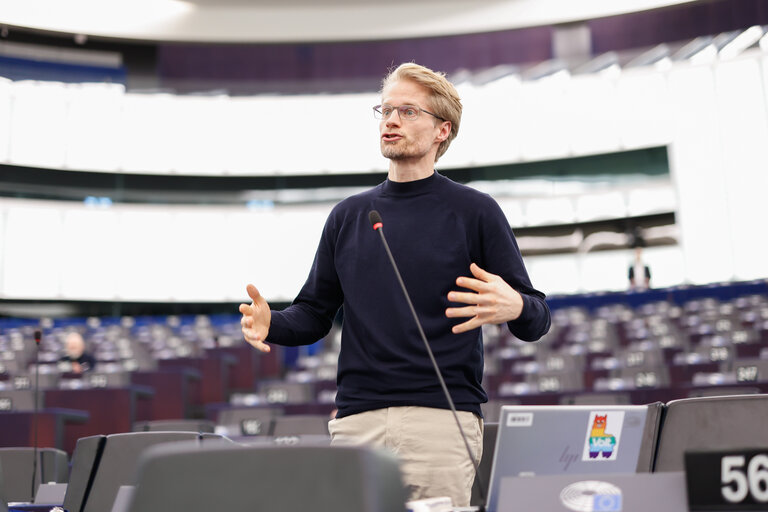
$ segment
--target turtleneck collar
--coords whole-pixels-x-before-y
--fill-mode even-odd
[[[429,177],[413,181],[403,182],[397,182],[393,181],[388,178],[383,184],[383,193],[389,195],[397,195],[404,196],[421,194],[427,192],[432,189],[441,178],[441,177],[436,170]]]

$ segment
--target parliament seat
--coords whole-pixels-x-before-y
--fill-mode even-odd
[[[106,436],[101,434],[78,439],[72,457],[70,475],[63,503],[63,508],[70,512],[82,512],[83,505],[92,485],[92,475],[100,460]]]
[[[272,435],[275,418],[283,414],[282,409],[266,407],[239,407],[234,406],[221,410],[218,414],[218,418],[217,425],[225,428],[229,436],[268,436]]]
[[[176,443],[149,449],[140,461],[137,484],[128,506],[128,512],[166,511],[203,512],[218,510],[230,512],[348,512],[404,512],[406,496],[396,457],[388,452],[365,447],[273,446],[255,446],[197,445],[193,443]]]
[[[768,422],[768,394],[689,398],[671,401],[667,405],[660,434],[654,471],[684,471],[684,452],[694,450],[709,450],[713,451],[733,449],[768,448],[768,431],[765,427]]]
[[[0,448],[0,465],[3,470],[0,480],[0,496],[4,497],[8,502],[31,502],[40,483],[47,483],[51,482],[62,483],[67,482],[68,474],[68,458],[66,452],[53,448],[38,448],[37,453],[37,466],[34,484],[32,480],[35,448],[29,447],[14,447],[12,448]]]
[[[329,435],[328,426],[329,417],[320,415],[288,415],[276,417],[274,421],[274,425],[272,435],[276,437],[289,436],[314,435]]]
[[[64,499],[64,508],[71,512],[102,512],[111,510],[119,489],[123,485],[133,485],[135,481],[136,464],[141,454],[149,447],[159,444],[186,441],[200,442],[202,435],[195,432],[135,432],[101,436],[92,436],[78,440],[73,456],[70,480]],[[206,438],[213,440],[222,438],[211,434],[205,434]]]
[[[310,382],[269,381],[268,381],[263,381],[258,385],[259,393],[263,398],[265,402],[271,405],[292,404],[300,404],[313,402],[315,397],[314,384]]]
[[[487,497],[489,488],[491,471],[498,431],[499,426],[497,422],[484,422],[483,446],[483,450],[481,459],[478,463],[478,472],[473,483],[472,492],[470,503],[473,506],[480,506],[483,494]]]
[[[187,432],[210,433],[214,432],[215,426],[213,421],[193,419],[174,419],[172,420],[161,420],[143,421],[134,423],[133,428],[133,432],[156,432],[160,431],[173,432]]]
[[[586,392],[582,393],[565,394],[560,397],[560,404],[563,405],[629,405],[632,401],[629,393],[625,392],[609,393],[611,392],[602,393]]]

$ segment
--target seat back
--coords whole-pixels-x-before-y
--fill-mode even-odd
[[[163,420],[145,421],[134,423],[133,428],[134,432],[164,431],[167,432],[186,432],[213,433],[215,426],[213,422],[208,420],[186,419],[178,419],[174,420]]]
[[[315,395],[313,383],[309,382],[268,381],[264,381],[259,384],[259,393],[263,396],[266,403],[274,405],[289,404],[300,404],[313,402]]]
[[[53,448],[38,448],[37,469],[33,485],[32,479],[35,449],[31,447],[19,447],[17,448],[0,448],[0,462],[4,469],[2,482],[3,496],[8,502],[32,502],[34,498],[34,493],[41,482],[53,482],[62,483],[67,482],[68,472],[68,458],[66,452]]]
[[[8,512],[7,501],[5,497],[3,485],[3,478],[2,461],[0,461],[0,512]]]
[[[78,439],[73,454],[69,480],[64,499],[63,507],[70,512],[82,512],[82,508],[92,487],[93,478],[98,467],[106,438],[103,434]]]
[[[476,475],[473,485],[470,503],[473,506],[479,506],[483,500],[482,494],[485,493],[485,498],[487,501],[487,495],[490,482],[491,469],[498,431],[498,423],[484,423],[483,446],[482,458],[479,462],[479,471]],[[483,492],[480,491],[481,487]]]
[[[129,512],[144,512],[152,510],[182,510],[186,512],[208,512],[212,510],[225,510],[229,512],[304,512],[308,510],[315,512],[404,512],[406,492],[401,480],[398,462],[393,454],[364,447],[338,446],[229,446],[221,443],[197,446],[187,443],[175,443],[149,449],[140,463],[138,484],[131,498]]]
[[[768,423],[768,394],[754,394],[689,398],[669,402],[662,422],[654,471],[684,471],[684,452],[690,450],[725,450],[761,447],[768,448],[768,431],[765,427]]]
[[[275,418],[273,432],[273,437],[290,436],[313,435],[325,435],[329,436],[328,423],[328,417],[321,415],[288,415]]]
[[[272,436],[274,419],[278,416],[282,415],[282,409],[259,407],[232,407],[220,411],[218,418],[218,424],[226,427],[230,435],[257,436]]]
[[[134,432],[130,433],[113,434],[106,437],[100,461],[93,475],[92,485],[82,508],[82,512],[102,512],[111,510],[118,491],[121,485],[134,485],[137,462],[142,452],[149,447],[157,444],[184,441],[199,441],[199,434],[195,432]]]

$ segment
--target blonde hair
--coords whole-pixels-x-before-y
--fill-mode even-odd
[[[444,73],[435,71],[414,63],[403,63],[389,73],[382,81],[381,92],[390,85],[400,80],[409,80],[429,90],[431,103],[430,108],[433,113],[451,123],[451,129],[447,138],[439,145],[435,159],[436,162],[447,150],[452,140],[457,136],[461,119],[462,109],[461,101],[457,91],[451,82],[447,80]]]

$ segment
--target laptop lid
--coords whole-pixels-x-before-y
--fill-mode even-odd
[[[506,406],[502,407],[491,473],[489,492],[489,511],[494,512],[501,480],[506,477],[570,474],[579,475],[648,472],[652,467],[653,450],[656,440],[660,415],[663,407],[661,403],[648,405],[604,406]]]

